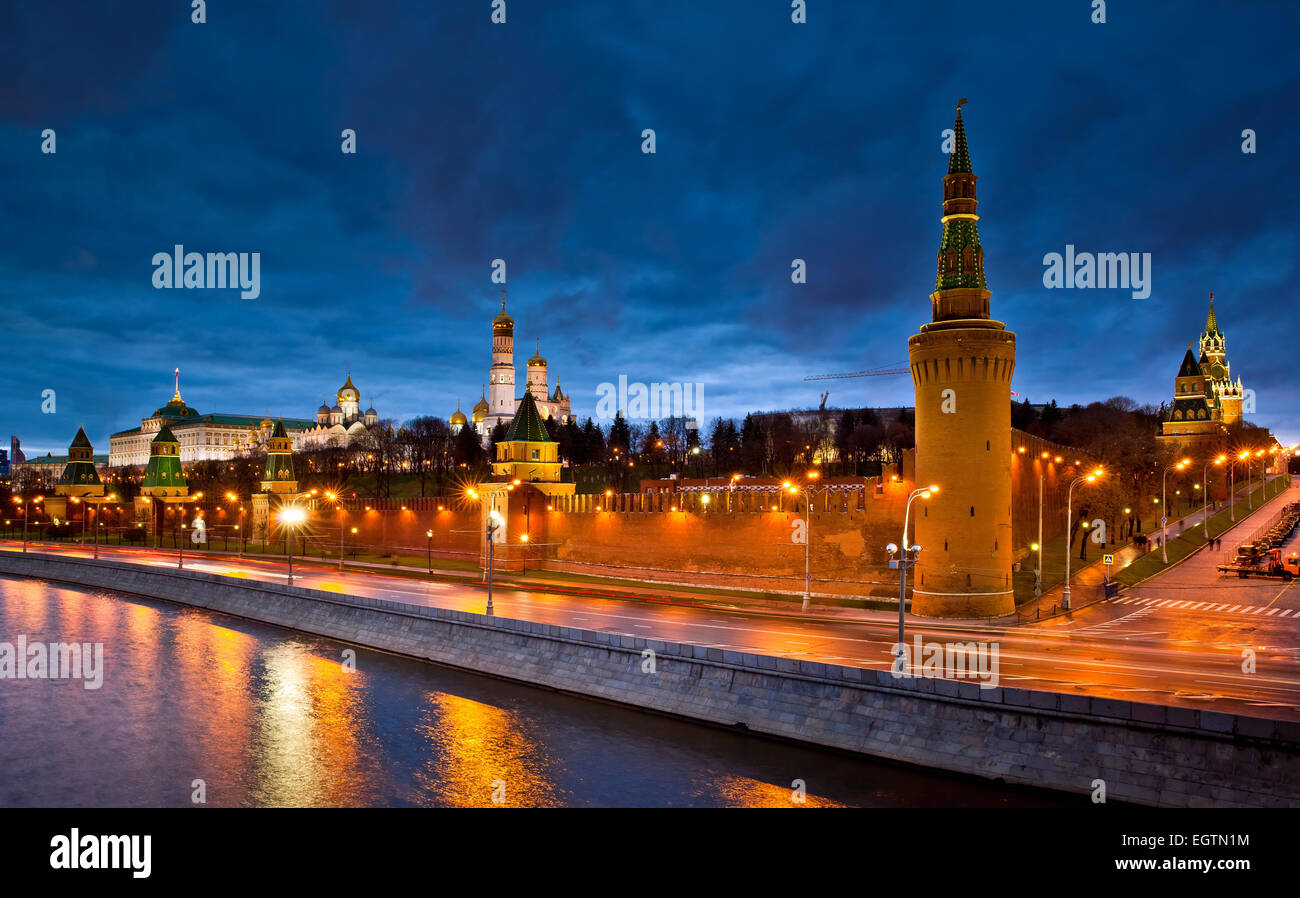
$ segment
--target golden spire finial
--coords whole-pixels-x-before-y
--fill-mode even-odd
[[[501,308],[503,315],[505,310],[507,290],[504,286],[501,291]]]

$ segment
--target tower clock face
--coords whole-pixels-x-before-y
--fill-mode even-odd
[[[1226,370],[1222,364],[1215,363],[1211,368],[1211,375],[1214,379],[1219,380],[1223,379],[1226,375]]]

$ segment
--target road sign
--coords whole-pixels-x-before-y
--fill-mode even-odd
[[[1162,525],[1167,524],[1168,520],[1168,518],[1164,516],[1162,516],[1161,521]]]
[[[1114,561],[1114,557],[1113,554],[1104,554],[1103,557],[1103,563],[1106,565],[1113,565]]]

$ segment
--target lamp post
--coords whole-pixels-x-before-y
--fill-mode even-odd
[[[339,571],[343,573],[344,567],[345,537],[346,524],[345,517],[345,511],[340,501],[338,507],[340,532],[339,553]]]
[[[502,520],[500,514],[494,506],[489,513],[486,528],[486,534],[488,545],[487,583],[488,591],[486,613],[489,617],[494,614],[492,588],[493,580],[494,548],[495,534],[501,526]]]
[[[811,485],[804,485],[801,491],[787,482],[785,486],[791,494],[803,493],[806,505],[804,538],[805,552],[805,589],[802,600],[801,611],[806,613],[810,607],[811,595],[811,569],[810,564],[812,500],[814,496],[826,492],[829,488],[821,490],[813,490]],[[821,474],[816,471],[809,471],[807,477],[811,480],[816,480]]]
[[[1203,534],[1207,541],[1209,540],[1208,531],[1208,508],[1209,504],[1208,481],[1208,467],[1212,464],[1217,466],[1226,462],[1227,456],[1222,454],[1212,460],[1207,460],[1203,466]]]
[[[1036,559],[1034,592],[1036,597],[1042,596],[1042,557],[1045,468],[1050,455],[1047,451],[1040,454],[1039,484],[1038,537],[1035,545]]]
[[[915,565],[917,556],[921,550],[921,546],[909,546],[907,535],[910,516],[910,507],[917,497],[928,499],[939,491],[938,485],[932,485],[914,490],[908,496],[906,505],[901,544],[902,548],[900,558],[895,562],[891,557],[891,568],[896,562],[900,571],[900,588],[896,672],[902,675],[905,656],[905,624],[904,613],[907,576],[906,572],[909,564]],[[891,556],[899,552],[899,547],[891,544],[886,547]]]
[[[23,534],[23,545],[22,552],[27,553],[28,535],[28,522],[33,506],[43,501],[43,496],[37,496],[31,503],[27,502],[21,498],[15,497],[14,501],[22,506],[24,523]]]
[[[1067,539],[1065,555],[1065,575],[1062,599],[1062,610],[1070,610],[1071,604],[1071,593],[1070,578],[1071,544],[1072,494],[1073,488],[1080,483],[1086,482],[1091,483],[1097,480],[1101,475],[1100,467],[1094,473],[1075,478],[1070,484],[1067,493],[1067,510],[1066,531]],[[1085,533],[1083,539],[1087,538]]]
[[[431,550],[431,545],[433,534],[432,529],[426,530],[427,543],[426,547],[427,565],[429,575],[432,575]]]
[[[305,517],[302,509],[295,506],[291,506],[281,511],[279,517],[281,524],[288,529],[288,569],[287,584],[291,586],[293,578],[292,568],[293,560],[293,545],[294,527],[301,522]]]
[[[1170,470],[1183,470],[1191,460],[1184,459],[1172,466],[1166,466],[1162,475],[1162,544],[1161,542],[1163,564],[1168,565],[1167,546],[1168,505],[1167,500],[1167,475]]]
[[[1243,455],[1247,472],[1248,482],[1247,486],[1248,504],[1248,509],[1253,510],[1253,501],[1252,478],[1253,471],[1252,462],[1253,461],[1251,452],[1247,449]]]
[[[177,537],[178,553],[178,569],[183,567],[184,534],[183,533]],[[180,517],[180,530],[184,531],[186,527],[184,519],[184,505],[179,505],[178,510]]]

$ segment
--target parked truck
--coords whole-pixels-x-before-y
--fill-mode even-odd
[[[1246,543],[1238,547],[1237,554],[1232,562],[1219,565],[1218,570],[1222,573],[1235,573],[1242,579],[1254,576],[1276,578],[1288,581],[1300,575],[1300,554],[1293,552],[1283,556],[1281,548],[1268,548],[1252,543]]]

